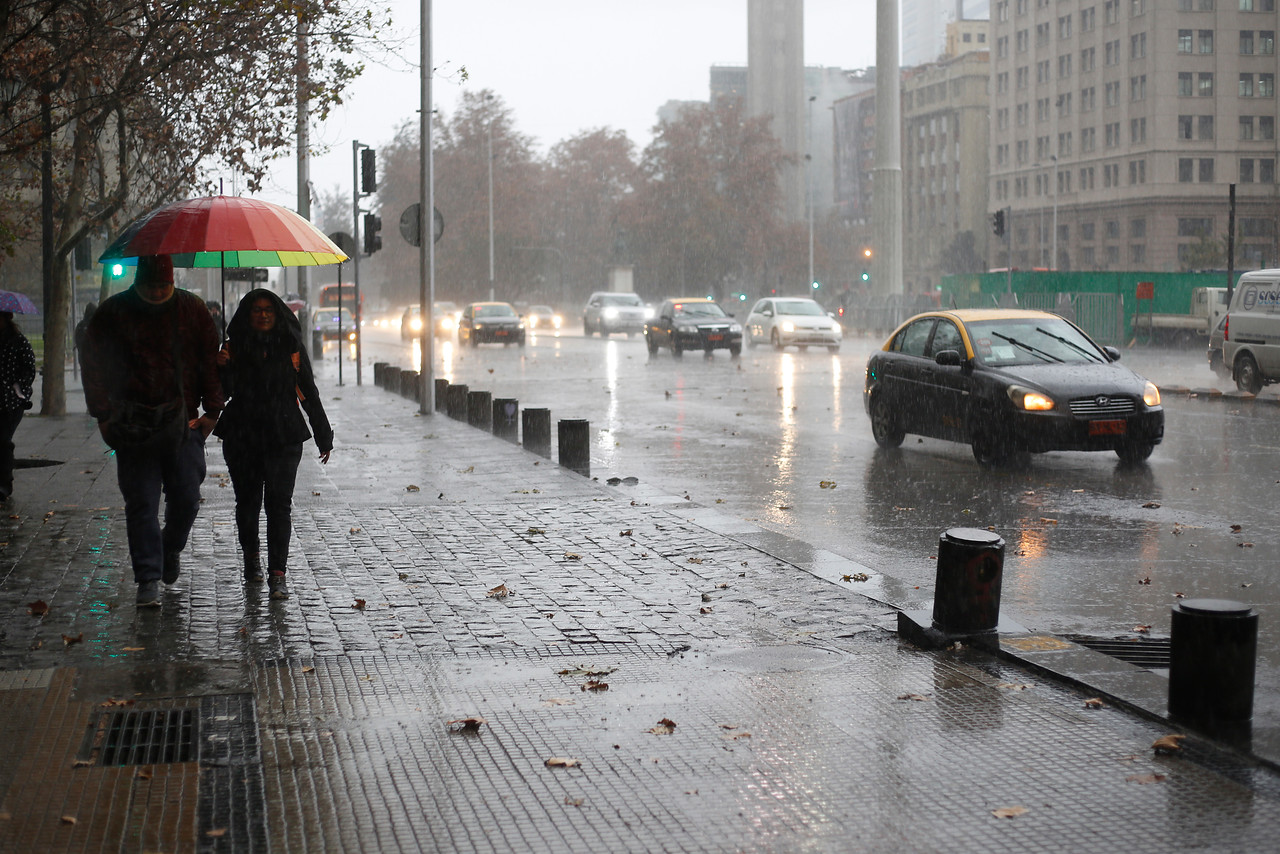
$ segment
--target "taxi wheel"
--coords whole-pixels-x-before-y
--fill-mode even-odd
[[[741,345],[736,347],[730,347],[729,352],[731,357],[736,358],[741,355]]]
[[[684,350],[681,344],[673,337],[671,343],[672,356],[676,357],[682,357]]]
[[[873,437],[878,445],[885,448],[895,448],[901,446],[906,433],[897,426],[892,410],[881,393],[872,398],[870,414]]]
[[[1123,463],[1139,463],[1148,459],[1154,451],[1154,444],[1136,441],[1128,441],[1116,449],[1117,456]]]
[[[1236,365],[1236,383],[1239,390],[1248,392],[1255,395],[1259,393],[1262,387],[1262,380],[1257,363],[1252,356],[1245,354],[1238,359]]]
[[[994,425],[990,419],[980,419],[972,431],[971,445],[974,458],[980,466],[988,468],[1004,465],[1014,456],[1014,450],[1005,436]]]
[[[645,338],[649,354],[652,356],[657,355],[659,348],[658,344],[651,335],[646,335]]]
[[[781,341],[780,337],[776,329],[771,331],[770,341],[773,348],[780,351],[786,348],[785,346]]]

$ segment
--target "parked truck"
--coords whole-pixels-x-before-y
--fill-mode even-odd
[[[1185,345],[1205,341],[1227,310],[1227,289],[1223,287],[1197,287],[1192,289],[1189,313],[1155,313],[1140,310],[1141,300],[1134,314],[1132,327],[1135,340],[1145,334],[1147,341]]]

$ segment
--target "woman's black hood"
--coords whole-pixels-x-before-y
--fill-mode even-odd
[[[270,333],[270,337],[289,339],[291,344],[300,350],[305,346],[300,323],[296,315],[284,302],[278,294],[266,289],[258,288],[250,291],[241,299],[234,314],[226,326],[228,339],[244,341],[255,334],[251,326],[252,306],[258,298],[267,298],[276,310],[276,324]]]

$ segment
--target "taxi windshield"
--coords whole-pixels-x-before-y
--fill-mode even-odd
[[[1070,364],[1107,362],[1108,358],[1093,341],[1068,322],[1059,318],[1011,318],[976,321],[966,324],[977,359],[986,365],[995,366],[1066,363]]]

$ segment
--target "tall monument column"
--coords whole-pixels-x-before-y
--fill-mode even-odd
[[[903,290],[903,182],[901,160],[901,88],[899,64],[899,0],[877,0],[877,30],[875,120],[875,160],[873,172],[872,228],[873,246],[871,289],[875,295],[901,294]]]
[[[748,41],[747,114],[753,116],[772,116],[772,132],[780,141],[784,151],[795,160],[785,167],[781,179],[783,216],[789,222],[801,222],[806,219],[805,156],[807,149],[805,118],[803,34],[803,0],[748,0]]]

